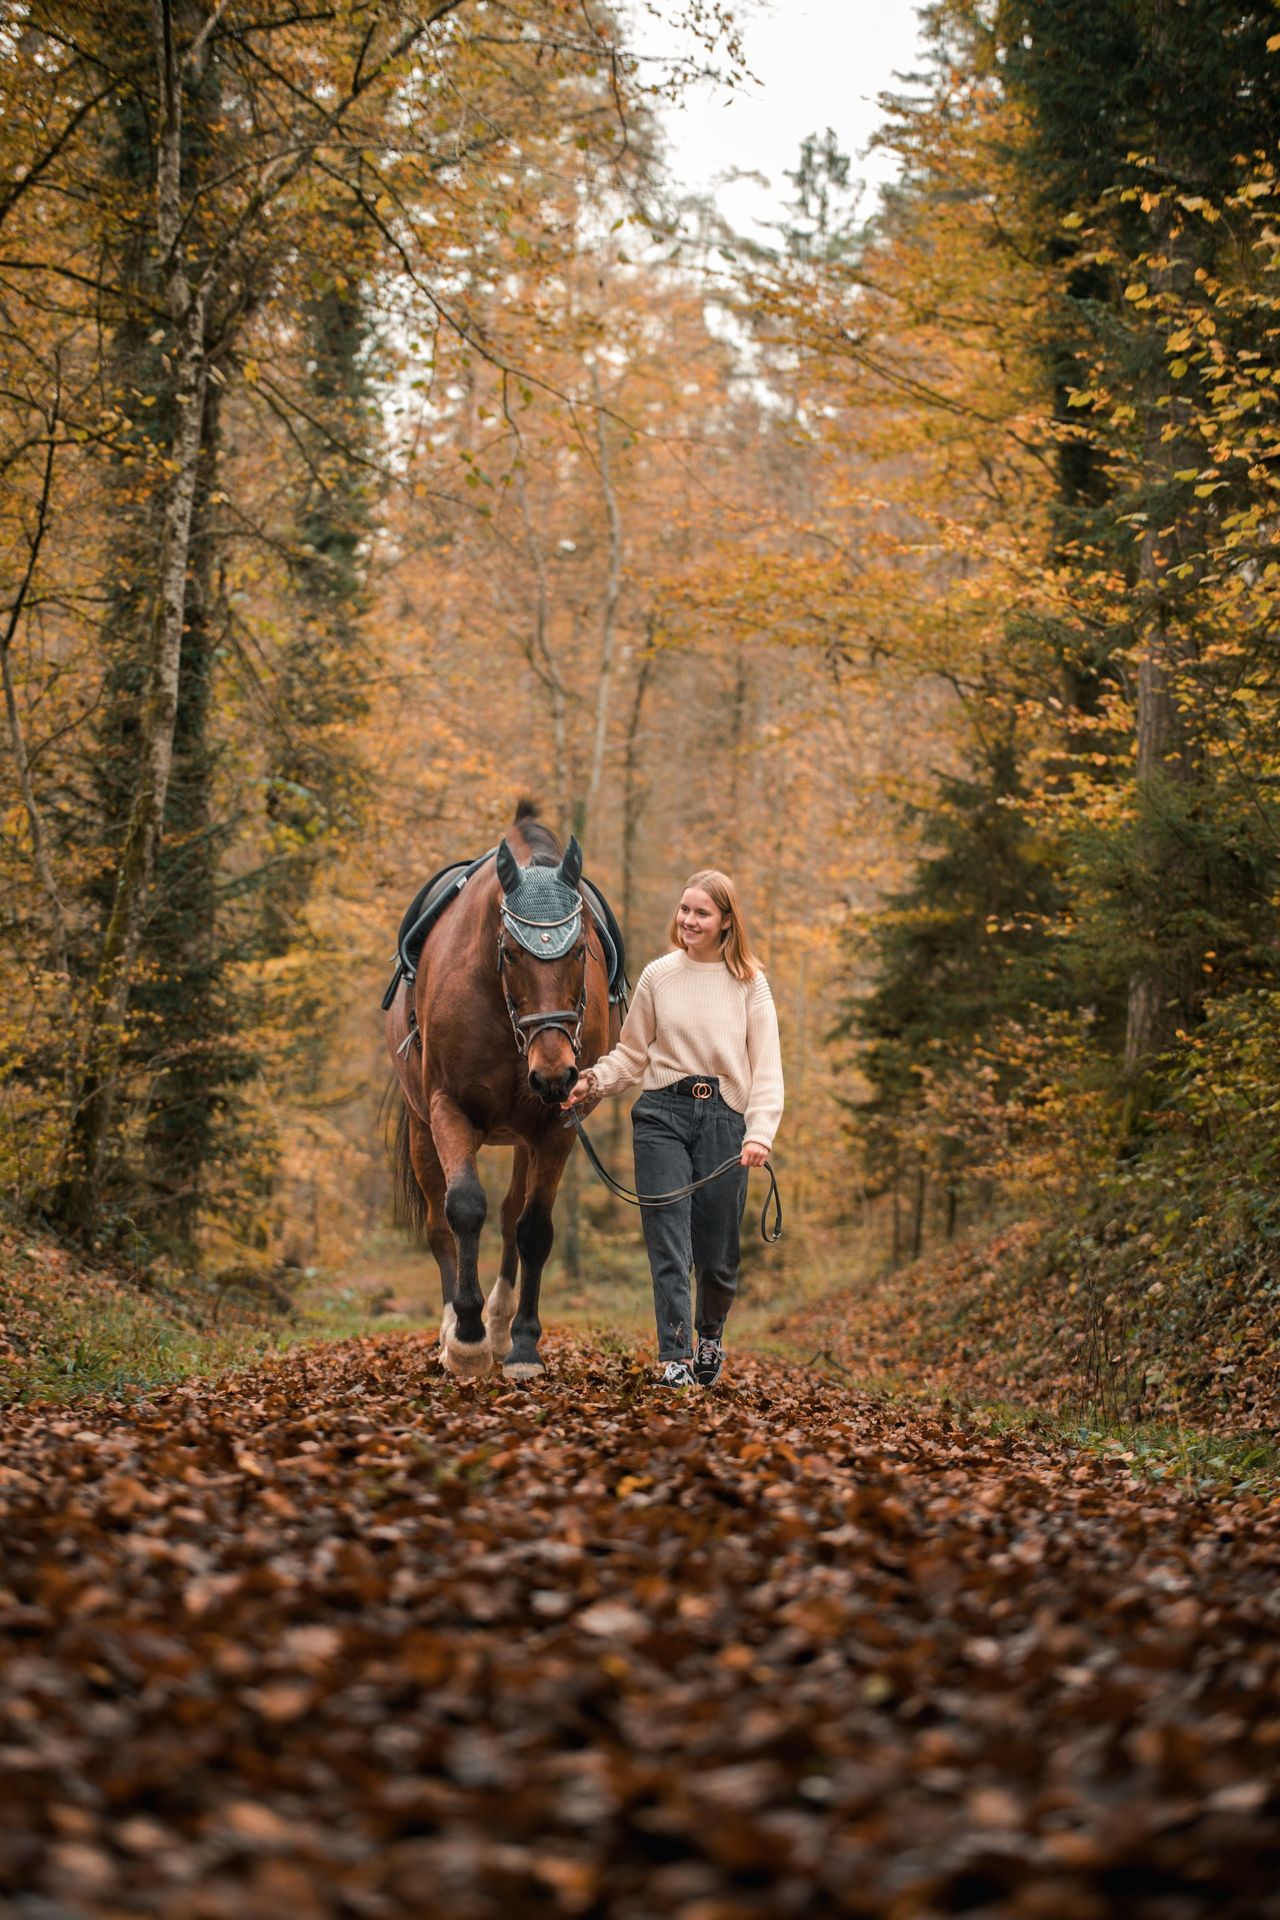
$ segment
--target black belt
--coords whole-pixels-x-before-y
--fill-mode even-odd
[[[702,1101],[719,1093],[719,1080],[715,1077],[689,1075],[680,1080],[653,1091],[664,1092],[676,1092]]]

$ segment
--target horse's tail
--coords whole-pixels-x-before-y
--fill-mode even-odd
[[[389,1133],[388,1144],[393,1190],[393,1216],[395,1224],[409,1233],[417,1244],[425,1243],[427,1226],[427,1201],[414,1169],[410,1149],[410,1122],[408,1109],[398,1084],[393,1081],[388,1090],[388,1121],[394,1115],[394,1134]]]

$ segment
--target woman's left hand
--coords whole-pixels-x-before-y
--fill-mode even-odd
[[[769,1149],[756,1141],[748,1141],[744,1143],[741,1155],[741,1164],[750,1167],[762,1167],[768,1162]]]
[[[597,1089],[594,1073],[588,1069],[582,1072],[566,1099],[561,1102],[561,1110],[565,1111],[577,1107],[581,1108],[585,1118],[604,1096]]]

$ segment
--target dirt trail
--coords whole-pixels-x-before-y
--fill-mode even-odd
[[[860,1397],[797,1368],[735,1358],[732,1386],[660,1401],[638,1363],[550,1337],[551,1377],[537,1388],[459,1388],[436,1371],[429,1341],[393,1335],[297,1353],[258,1371],[155,1393],[136,1405],[12,1411],[0,1482],[0,1912],[33,1920],[160,1915],[189,1920],[326,1920],[332,1915],[730,1920],[749,1915],[979,1916],[984,1920],[1280,1916],[1280,1518],[1252,1503],[1224,1506],[1130,1481],[1119,1467]]]

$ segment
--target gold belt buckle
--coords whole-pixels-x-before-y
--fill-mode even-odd
[[[705,1099],[711,1096],[714,1090],[706,1080],[697,1080],[690,1089],[691,1096],[698,1099]]]

